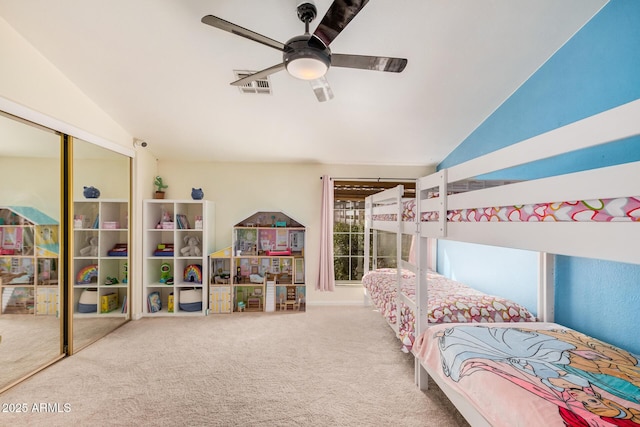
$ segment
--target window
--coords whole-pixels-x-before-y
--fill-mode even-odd
[[[335,277],[336,281],[352,281],[361,280],[364,267],[364,201],[340,201],[336,200],[334,203],[334,229],[333,233],[334,249],[334,261]]]
[[[415,182],[345,181],[334,180],[334,225],[333,236],[335,281],[342,282],[361,281],[364,271],[365,213],[365,198],[370,195],[401,184],[405,185],[405,194],[410,198],[415,192]],[[378,267],[395,267],[395,236],[390,233],[378,233],[378,246],[379,250],[377,262]]]

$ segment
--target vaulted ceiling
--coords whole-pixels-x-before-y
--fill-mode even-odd
[[[281,42],[305,31],[296,14],[297,0],[55,0],[0,0],[0,16],[136,139],[144,140],[157,157],[219,161],[296,162],[389,165],[429,165],[438,163],[461,142],[605,4],[607,0],[427,0],[370,1],[330,46],[334,53],[389,56],[409,59],[406,69],[400,74],[331,67],[326,76],[336,97],[328,102],[318,103],[308,82],[297,80],[283,71],[270,76],[271,94],[245,94],[229,83],[236,79],[233,70],[261,70],[283,61],[280,51],[200,23],[203,16],[212,14]],[[328,0],[315,0],[319,15],[311,25],[312,32],[332,2]]]

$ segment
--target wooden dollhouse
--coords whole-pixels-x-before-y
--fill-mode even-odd
[[[254,214],[236,224],[233,229],[232,246],[224,250],[213,253],[210,257],[210,312],[235,312],[288,310],[303,311],[306,294],[304,253],[305,235],[305,226],[282,212],[271,212],[261,211]],[[221,292],[229,296],[229,308],[221,311],[218,301],[223,298]]]
[[[0,314],[30,314],[53,315],[58,313],[59,296],[58,289],[58,252],[58,221],[32,207],[20,206],[0,207]]]

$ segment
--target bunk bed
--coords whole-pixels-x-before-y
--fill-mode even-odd
[[[427,389],[428,379],[433,379],[473,426],[528,425],[623,426],[640,424],[640,366],[637,356],[555,323],[553,267],[555,254],[640,264],[640,251],[632,249],[632,243],[640,240],[640,161],[633,162],[459,192],[450,190],[454,184],[487,176],[529,163],[640,135],[640,99],[615,108],[427,176],[417,179],[415,200],[404,200],[400,191],[372,195],[366,217],[367,229],[413,235],[415,239],[415,262],[410,262],[397,255],[396,284],[398,306],[412,303],[399,292],[402,275],[409,271],[415,275],[414,316],[416,341],[412,349],[416,363],[415,381],[421,389]],[[481,324],[459,323],[428,324],[428,308],[430,268],[435,266],[435,246],[437,238],[539,252],[538,299],[538,322]],[[370,242],[366,233],[365,248],[377,241]],[[364,268],[369,268],[367,255]],[[398,249],[402,238],[397,237]]]
[[[365,270],[362,280],[367,301],[375,305],[399,338],[402,351],[411,351],[416,335],[416,273],[418,267],[413,256],[403,257],[403,236],[411,236],[413,249],[421,222],[438,220],[438,212],[416,211],[419,201],[415,198],[404,197],[404,187],[400,185],[367,197],[365,201]],[[432,262],[426,267],[422,267],[421,272],[429,287],[426,315],[428,323],[468,322],[473,323],[516,322],[530,322],[538,320],[527,308],[509,299],[479,291],[457,281],[449,279],[437,273]],[[383,232],[396,236],[391,252],[395,252],[394,268],[378,267],[378,254],[381,250],[378,235]],[[449,193],[504,185],[513,181],[495,180],[485,181],[468,180],[448,186]],[[422,192],[425,198],[438,197],[438,188]],[[373,248],[373,266],[370,267],[369,248]],[[435,240],[427,238],[427,242],[432,245]]]

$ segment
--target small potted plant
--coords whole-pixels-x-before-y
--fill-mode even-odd
[[[162,179],[160,176],[156,176],[154,182],[154,184],[157,188],[155,192],[154,198],[157,199],[164,199],[165,192],[164,191],[165,188],[168,188],[168,185],[164,184]]]

